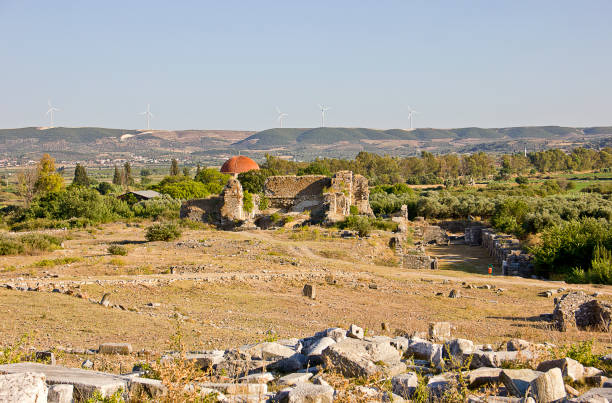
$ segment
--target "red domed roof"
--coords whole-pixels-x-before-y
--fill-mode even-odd
[[[221,168],[219,172],[225,173],[229,173],[233,174],[246,172],[252,170],[259,170],[259,167],[257,163],[251,159],[245,156],[234,156],[225,162]]]

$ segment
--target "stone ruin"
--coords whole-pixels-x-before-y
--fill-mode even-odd
[[[264,187],[264,196],[269,202],[269,208],[284,212],[303,212],[307,210],[311,212],[311,219],[315,222],[331,223],[340,221],[350,214],[351,206],[355,206],[358,214],[373,215],[369,202],[369,193],[368,182],[366,178],[350,171],[339,171],[331,178],[321,175],[291,176],[272,176],[267,178]],[[243,202],[244,194],[240,182],[235,178],[231,178],[223,191],[220,195],[202,199],[194,199],[184,202],[181,208],[180,217],[209,223],[224,228],[228,228],[252,224],[260,213],[258,209],[259,201],[259,195],[253,195],[254,208],[249,212],[244,209]]]
[[[400,260],[400,266],[409,269],[432,269],[434,270],[438,268],[438,260],[429,256],[425,253],[425,249],[422,243],[413,247],[408,247],[406,243],[410,225],[408,218],[408,210],[406,205],[402,205],[399,213],[392,217],[392,221],[398,223],[398,230],[395,236],[392,237],[389,242],[389,247],[393,249]],[[421,230],[418,234],[415,230],[414,233],[422,237],[427,232],[427,237],[423,239],[424,243],[434,243],[440,240],[445,243],[449,241],[445,232],[438,227],[426,225],[424,221],[420,221],[421,226],[416,228],[428,228],[428,230]],[[429,242],[425,242],[426,238]]]
[[[612,305],[598,300],[594,296],[586,294],[581,291],[568,293],[556,301],[555,307],[553,313],[553,322],[556,328],[561,331],[566,331],[571,328],[577,328],[583,330],[587,330],[604,331],[609,332],[612,319]]]
[[[267,178],[264,187],[264,196],[269,200],[271,208],[275,208],[285,212],[302,212],[309,209],[312,217],[320,221],[331,222],[337,222],[350,214],[350,207],[355,206],[359,214],[373,215],[369,202],[369,193],[368,182],[366,178],[350,171],[339,171],[331,178],[321,175],[291,176],[272,176]]]
[[[465,243],[472,246],[480,245],[488,250],[489,255],[493,257],[501,267],[503,275],[529,277],[533,275],[534,271],[533,259],[531,255],[524,252],[521,246],[520,241],[511,235],[498,233],[493,229],[484,227],[483,223],[475,223],[465,228],[464,239]]]
[[[257,195],[253,195],[253,207],[250,212],[245,210],[244,205],[244,193],[240,182],[235,178],[230,178],[227,184],[220,195],[202,199],[192,199],[183,203],[180,210],[180,218],[184,218],[213,224],[222,228],[231,228],[246,222],[251,222],[258,212],[259,198]]]
[[[173,370],[188,364],[209,374],[205,379],[186,377],[172,384],[148,377],[151,370],[138,363],[130,372],[118,374],[56,365],[53,351],[38,352],[49,358],[50,363],[24,362],[0,365],[0,402],[60,403],[87,400],[98,394],[106,401],[111,401],[110,395],[118,394],[122,401],[178,401],[176,391],[182,389],[184,399],[215,394],[214,402],[254,402],[330,403],[334,401],[401,402],[418,399],[417,389],[424,387],[430,401],[443,401],[445,396],[456,396],[460,388],[469,388],[469,402],[608,402],[612,396],[612,381],[598,367],[588,367],[568,357],[550,359],[550,343],[540,344],[520,339],[510,339],[500,345],[480,344],[452,335],[453,325],[448,322],[431,322],[428,332],[409,333],[397,329],[394,335],[365,335],[364,329],[354,324],[347,328],[328,328],[306,337],[275,340],[237,346],[229,346],[225,349],[184,352],[169,351],[162,354],[157,363]],[[107,359],[122,356],[130,358],[138,355],[128,343],[106,343],[87,352],[93,355],[105,355]],[[537,363],[537,369],[511,369],[527,364]],[[570,385],[589,385],[588,390],[579,392]],[[94,363],[87,359],[81,366],[88,369]],[[343,387],[360,377],[356,387]],[[156,367],[148,357],[145,363]],[[460,384],[459,372],[464,380]]]

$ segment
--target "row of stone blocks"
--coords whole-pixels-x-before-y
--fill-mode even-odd
[[[489,255],[493,257],[501,267],[503,275],[518,276],[528,277],[532,275],[534,268],[531,255],[523,251],[520,244],[520,241],[511,235],[497,233],[493,228],[486,228],[480,225],[474,225],[466,228],[464,235],[465,243],[469,245],[479,245],[488,250]]]

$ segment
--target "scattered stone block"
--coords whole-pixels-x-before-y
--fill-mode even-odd
[[[449,341],[445,343],[443,351],[444,358],[452,358],[459,363],[462,363],[464,359],[470,356],[474,350],[474,343],[470,340],[457,338]]]
[[[606,403],[612,401],[612,388],[593,388],[576,398],[571,399],[570,402],[583,403]]]
[[[47,403],[73,403],[73,399],[74,387],[68,384],[57,384],[49,386],[48,391]]]
[[[311,299],[316,299],[316,291],[315,286],[310,284],[306,284],[303,288],[303,295]]]
[[[351,324],[348,331],[347,336],[351,338],[359,339],[363,339],[364,335],[364,333],[363,329],[357,326],[358,325]]]
[[[166,394],[167,390],[160,380],[144,378],[135,377],[130,379],[128,388],[130,395],[137,396],[145,396],[151,398],[158,398]]]
[[[0,402],[15,403],[47,403],[48,399],[48,390],[45,382],[45,378],[44,374],[32,372],[24,372],[22,373],[15,373],[4,375],[0,375]]]
[[[243,383],[268,383],[274,380],[274,375],[268,372],[264,372],[266,373],[260,373],[252,374],[239,378],[238,382]]]
[[[198,385],[202,388],[210,389],[221,392],[228,395],[257,395],[262,396],[267,394],[267,384],[243,383],[218,383],[206,382]]]
[[[285,393],[284,396],[279,399],[280,402],[293,403],[332,403],[334,396],[334,389],[328,385],[317,385],[306,383],[301,383]]]
[[[499,377],[502,370],[498,368],[481,367],[477,369],[469,371],[467,375],[467,379],[469,383],[469,388],[477,388],[486,385],[496,384],[499,383]]]
[[[289,374],[280,378],[277,382],[281,385],[295,385],[299,383],[306,382],[314,375],[311,373],[305,372],[307,373],[295,373]]]
[[[520,339],[511,339],[506,343],[506,347],[507,351],[517,351],[528,350],[532,344],[528,342],[528,341]]]
[[[472,361],[470,367],[472,369],[483,367],[488,367],[499,368],[505,363],[517,362],[531,360],[535,355],[529,351],[489,351],[475,350],[472,355]]]
[[[561,401],[566,398],[566,393],[562,373],[559,368],[552,368],[552,369],[542,374],[532,381],[529,390],[529,395],[534,398],[535,401],[539,403],[549,403]]]
[[[132,348],[131,344],[127,343],[102,343],[98,349],[98,353],[103,354],[111,354],[128,355],[132,353]]]
[[[428,382],[427,387],[431,395],[435,397],[440,397],[455,383],[456,379],[455,375],[447,372],[431,377]]]
[[[504,385],[510,394],[517,397],[525,397],[532,381],[533,381],[543,373],[529,369],[505,369],[500,372],[499,379]]]
[[[193,362],[195,365],[204,370],[208,370],[212,368],[218,364],[222,363],[225,359],[222,355],[218,354],[206,353],[185,353],[185,360],[188,361]]]
[[[416,358],[425,360],[429,363],[433,364],[437,367],[441,367],[443,363],[443,346],[439,344],[435,344],[427,340],[422,339],[418,338],[412,338],[406,352],[408,355],[412,355]]]
[[[330,337],[324,337],[319,339],[311,345],[310,345],[308,349],[305,349],[304,353],[308,358],[309,362],[316,364],[322,364],[322,355],[324,350],[328,347],[336,343],[336,341]]]
[[[329,360],[330,365],[347,377],[368,377],[383,372],[383,368],[377,365],[378,362],[383,363],[388,367],[392,367],[400,362],[400,353],[387,342],[366,341],[356,339],[348,338],[330,346],[323,351],[323,360]]]
[[[92,369],[94,364],[93,363],[91,360],[88,359],[84,361],[83,362],[81,365],[82,368],[87,369]]]
[[[452,289],[449,294],[449,298],[459,298],[461,297],[460,290],[456,289]]]
[[[61,384],[71,384],[74,388],[74,397],[75,401],[88,400],[96,390],[103,396],[109,396],[122,388],[125,392],[128,388],[128,380],[124,377],[112,374],[73,368],[69,368],[57,365],[49,365],[25,362],[23,363],[0,365],[0,373],[13,374],[20,374],[28,372],[32,372],[44,374],[48,385]]]
[[[575,382],[584,380],[585,374],[585,369],[582,364],[577,361],[570,358],[561,358],[563,359],[550,360],[542,362],[538,365],[537,370],[542,372],[546,372],[553,368],[558,368],[561,370],[563,377],[568,377],[571,381]]]
[[[295,353],[291,356],[274,362],[268,365],[269,369],[277,371],[284,373],[289,373],[298,371],[307,365],[308,361],[308,357],[302,354]]]
[[[409,399],[412,395],[416,389],[418,385],[418,378],[415,372],[409,372],[411,373],[402,374],[394,376],[391,381],[393,393],[402,397],[402,398]]]
[[[442,340],[447,339],[451,337],[451,324],[448,322],[433,322],[429,324],[429,338],[435,340]]]

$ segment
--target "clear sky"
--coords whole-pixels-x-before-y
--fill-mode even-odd
[[[327,122],[331,126],[387,128],[408,127],[407,104],[422,113],[414,117],[416,127],[440,127],[540,125],[612,125],[612,0],[588,0],[376,1],[344,0],[272,1],[261,0],[173,1],[163,0],[45,1],[0,0],[0,128],[45,125],[48,98],[61,110],[56,115],[56,125],[144,128],[144,117],[137,114],[151,104],[153,129],[263,129],[276,126],[276,105],[289,114],[285,127],[317,127],[320,118],[317,103],[330,105]]]

